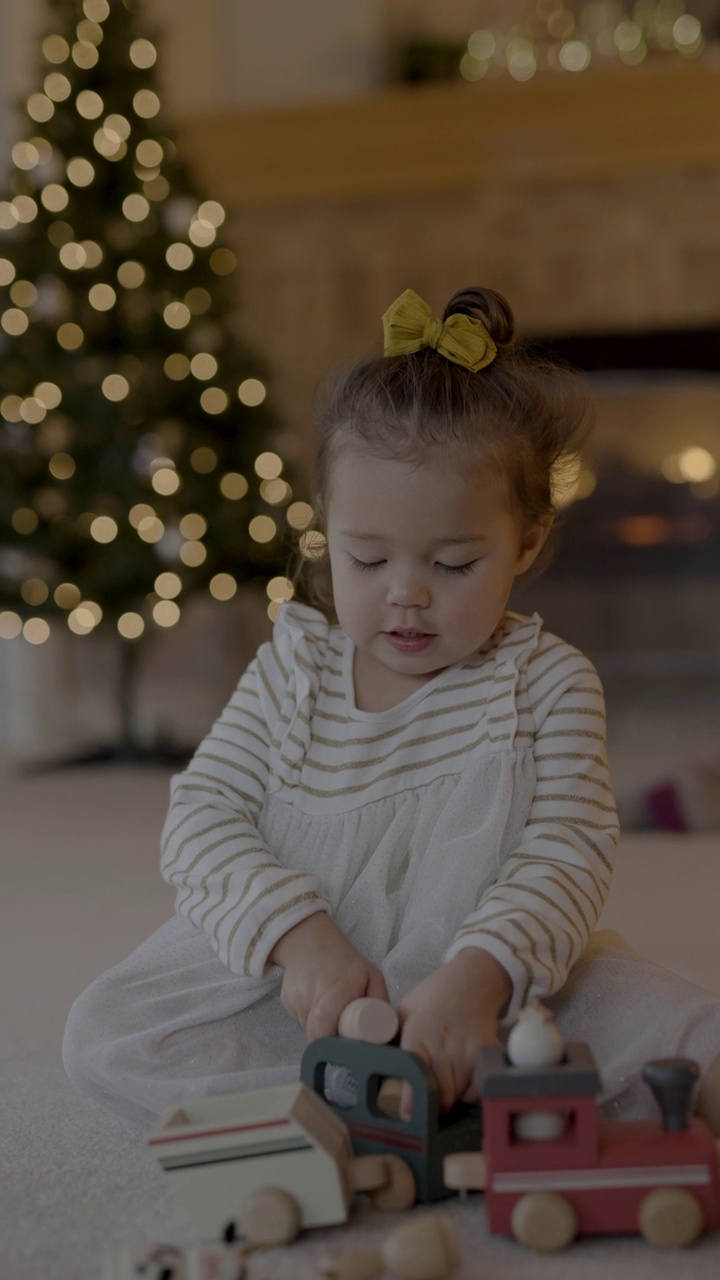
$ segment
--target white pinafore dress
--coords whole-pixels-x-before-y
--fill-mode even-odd
[[[332,805],[295,804],[326,656],[318,639],[289,624],[293,661],[283,712],[289,728],[277,751],[259,828],[264,839],[286,865],[312,871],[325,887],[336,920],[357,947],[383,970],[391,999],[395,1001],[441,962],[454,933],[495,878],[503,856],[517,846],[532,802],[536,776],[532,745],[517,743],[518,697],[528,660],[538,642],[540,618],[527,620],[525,643],[501,644],[487,656],[500,680],[489,740],[458,769],[390,795],[381,786],[360,808],[351,796],[338,798]],[[70,1011],[63,1048],[66,1071],[75,1084],[102,1104],[147,1127],[167,1108],[190,1098],[256,1088],[295,1079],[307,1038],[280,1002],[280,970],[257,979],[234,974],[218,958],[206,934],[178,914],[80,995]],[[606,1109],[612,1114],[649,1113],[654,1105],[639,1082],[639,1070],[648,1057],[687,1054],[706,1067],[720,1049],[720,1000],[635,955],[616,935],[597,934],[561,992],[548,1000],[567,1039],[590,1040],[604,1080]],[[354,704],[351,643],[346,640],[342,655],[345,708],[359,727],[381,733],[384,726],[410,716],[438,683],[453,678],[449,667],[397,707],[377,713],[359,711]]]

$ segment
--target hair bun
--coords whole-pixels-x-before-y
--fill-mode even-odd
[[[469,287],[455,292],[447,303],[442,318],[445,322],[452,314],[466,314],[482,321],[499,349],[511,345],[515,335],[515,322],[512,310],[506,299],[499,293],[489,288]]]

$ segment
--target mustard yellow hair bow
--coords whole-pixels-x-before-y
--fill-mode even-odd
[[[497,348],[485,325],[479,319],[460,313],[451,315],[445,322],[433,316],[428,304],[411,289],[406,289],[391,305],[382,317],[384,332],[384,356],[411,354],[425,347],[431,347],[448,359],[475,372],[487,366],[495,359]]]

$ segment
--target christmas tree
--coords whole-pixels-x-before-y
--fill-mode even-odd
[[[199,591],[228,601],[247,580],[269,581],[270,616],[292,589],[282,573],[287,525],[302,528],[312,513],[293,496],[275,445],[278,425],[267,405],[264,368],[233,330],[235,254],[219,240],[225,210],[197,190],[166,130],[156,78],[157,42],[139,29],[137,0],[50,0],[51,26],[41,44],[42,86],[27,99],[27,134],[13,147],[10,189],[0,205],[0,637],[39,644],[59,625],[81,635],[112,627],[125,653],[123,700],[125,752],[133,749],[129,685],[134,654],[142,637],[177,622],[186,599]]]

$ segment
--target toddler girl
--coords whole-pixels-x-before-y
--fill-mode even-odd
[[[549,1001],[567,1038],[590,1040],[599,1061],[612,1111],[641,1108],[638,1071],[646,1057],[688,1052],[708,1066],[720,1041],[720,1001],[645,962],[620,944],[591,936],[610,886],[618,827],[606,762],[602,690],[591,662],[532,618],[505,610],[515,579],[540,563],[553,524],[555,483],[562,463],[577,449],[586,429],[586,400],[576,376],[531,355],[513,342],[513,316],[504,298],[488,289],[455,293],[440,320],[408,289],[384,315],[385,349],[328,382],[321,402],[317,511],[326,554],[309,564],[308,603],[288,602],[224,711],[184,773],[174,779],[162,850],[162,874],[177,890],[176,915],[128,958],[96,981],[72,1006],[63,1052],[69,1077],[103,1103],[145,1124],[181,1100],[295,1079],[306,1038],[335,1032],[343,1006],[365,994],[389,999],[400,1011],[402,1046],[424,1056],[438,1079],[442,1107],[477,1097],[476,1055],[532,996]]]

